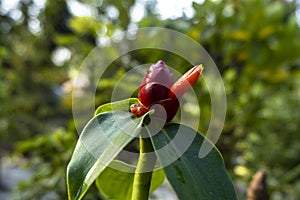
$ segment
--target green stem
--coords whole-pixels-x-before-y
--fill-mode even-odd
[[[148,200],[149,192],[151,181],[152,175],[152,171],[154,167],[156,162],[156,158],[153,149],[150,139],[151,138],[144,138],[140,135],[140,154],[135,174],[134,178],[132,195],[131,200]],[[149,152],[153,152],[153,153],[150,154]]]

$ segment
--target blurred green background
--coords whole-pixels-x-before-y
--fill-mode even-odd
[[[172,10],[172,0],[162,8],[162,1],[153,1],[131,0],[126,1],[112,0],[0,0],[0,139],[1,167],[4,161],[15,165],[29,168],[33,173],[30,179],[22,182],[13,191],[15,199],[66,199],[65,170],[78,136],[74,125],[72,113],[72,82],[78,73],[80,65],[93,48],[103,44],[115,34],[131,28],[155,26],[173,29],[189,36],[201,44],[213,58],[223,78],[227,96],[227,112],[225,126],[217,145],[224,157],[226,165],[238,189],[241,199],[245,199],[245,191],[254,173],[263,169],[268,175],[267,184],[271,199],[299,199],[300,195],[300,15],[300,2],[289,0],[230,0],[226,1],[210,0],[191,2],[189,10],[182,9],[172,15],[168,15]],[[144,49],[132,52],[112,63],[98,85],[95,107],[110,100],[110,95],[116,81],[127,71],[138,64],[151,63],[162,60],[182,73],[192,66],[182,58],[165,51]],[[209,94],[201,82],[196,84],[195,90],[198,91],[201,110],[200,130],[208,126],[210,115],[210,103]],[[92,188],[84,199],[97,199],[99,195]],[[5,190],[3,184],[0,189]],[[189,6],[188,0],[185,4]]]

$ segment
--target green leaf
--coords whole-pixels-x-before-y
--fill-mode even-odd
[[[130,105],[139,103],[137,98],[130,98],[128,99],[127,99],[115,102],[104,104],[98,107],[95,112],[95,115],[105,112],[110,111],[129,110]]]
[[[226,171],[222,157],[218,150],[212,144],[210,153],[203,158],[198,157],[201,145],[207,139],[195,130],[184,125],[171,123],[171,124],[167,125],[157,134],[150,138],[151,140],[159,160],[163,167],[167,177],[178,197],[183,200],[187,199],[191,200],[195,199],[196,200],[202,199],[209,200],[233,200],[237,199],[233,184],[229,176]]]
[[[134,176],[135,169],[136,167],[127,164],[123,162],[114,160],[100,175],[96,180],[96,185],[99,190],[105,197],[109,199],[122,200],[131,200],[131,196],[132,192]],[[165,178],[164,172],[162,168],[153,171],[150,189],[150,193],[152,192],[162,184]]]
[[[67,168],[67,181],[68,195],[69,199],[81,199],[91,185],[99,175],[127,144],[139,134],[143,121],[143,117],[137,118],[129,113],[128,111],[117,111],[113,112],[104,112],[92,118],[85,127],[82,132],[79,139]]]

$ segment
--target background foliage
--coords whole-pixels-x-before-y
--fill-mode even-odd
[[[15,199],[38,199],[53,191],[58,199],[65,199],[66,195],[64,178],[65,168],[77,139],[77,134],[72,120],[71,105],[72,82],[82,61],[95,46],[100,45],[116,33],[129,28],[155,26],[164,27],[179,31],[191,37],[200,43],[214,59],[223,77],[227,96],[227,117],[223,133],[217,145],[224,156],[226,164],[237,186],[247,186],[253,174],[258,170],[265,170],[268,175],[267,183],[272,199],[297,199],[300,195],[300,111],[300,30],[295,13],[297,9],[297,1],[271,0],[212,1],[207,0],[202,3],[193,3],[194,16],[190,17],[185,16],[169,19],[162,19],[155,9],[156,1],[146,1],[144,9],[144,17],[138,21],[132,18],[132,8],[141,1],[79,0],[80,4],[91,7],[91,15],[81,16],[73,12],[70,4],[75,1],[54,0],[49,1],[20,0],[14,9],[6,10],[4,2],[0,0],[0,125],[1,156],[17,155],[27,158],[29,167],[35,172],[31,180],[20,185]],[[108,102],[116,79],[132,67],[144,63],[153,63],[162,58],[170,67],[176,67],[181,73],[191,67],[184,59],[164,51],[142,50],[133,52],[125,59],[117,59],[106,72],[97,89],[97,105]],[[199,129],[204,130],[208,125],[210,117],[209,95],[201,82],[195,86],[201,105],[201,120]],[[85,199],[101,198],[98,194],[91,191]],[[38,189],[31,187],[33,183],[40,185]],[[242,190],[241,195],[244,199],[245,195]]]

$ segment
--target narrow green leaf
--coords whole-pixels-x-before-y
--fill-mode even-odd
[[[180,199],[185,200],[187,199],[192,200],[233,200],[237,199],[233,184],[225,168],[222,157],[218,150],[212,144],[212,149],[206,157],[202,158],[198,157],[201,145],[206,138],[191,128],[184,125],[172,123],[166,126],[157,134],[152,137],[151,140],[159,160],[164,168],[167,178]]]
[[[139,103],[137,98],[130,98],[128,99],[127,99],[115,102],[109,103],[104,104],[100,106],[96,109],[95,114],[96,115],[101,113],[110,111],[129,110],[130,105]]]
[[[91,119],[82,132],[67,168],[67,179],[68,195],[69,199],[81,199],[91,185],[99,175],[127,144],[139,134],[143,120],[143,117],[137,118],[132,115],[127,111],[117,111],[115,112],[105,112],[98,115]]]
[[[131,196],[132,192],[134,176],[135,169],[136,167],[127,164],[123,162],[114,160],[100,175],[96,180],[96,185],[99,190],[105,197],[109,199],[122,200],[131,200]],[[154,171],[152,175],[152,179],[150,189],[150,193],[152,192],[162,184],[165,178],[164,172],[162,168],[161,168]]]

